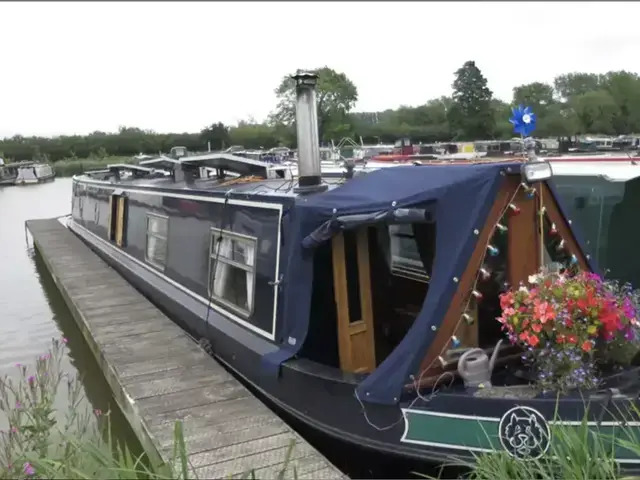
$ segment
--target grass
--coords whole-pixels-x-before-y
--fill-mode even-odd
[[[20,375],[15,379],[5,376],[0,382],[0,410],[6,417],[9,429],[0,432],[0,478],[77,479],[109,479],[184,480],[197,478],[189,463],[182,425],[179,421],[174,424],[172,457],[167,463],[154,464],[144,453],[135,457],[126,446],[116,442],[112,436],[108,413],[80,408],[83,400],[81,382],[61,371],[61,362],[64,356],[66,340],[54,340],[48,353],[37,358],[34,367],[18,365]],[[66,386],[69,409],[62,416],[54,410],[54,400]],[[294,442],[293,440],[277,479],[283,479],[289,465]],[[257,478],[254,470],[241,474],[240,478]],[[297,479],[297,472],[293,466],[293,474]]]
[[[553,439],[548,451],[542,458],[525,460],[514,458],[504,451],[478,454],[471,463],[454,458],[449,466],[462,468],[470,472],[464,476],[471,480],[493,480],[500,479],[529,480],[533,479],[546,480],[558,479],[569,480],[613,480],[617,479],[640,480],[640,477],[624,476],[619,465],[615,461],[615,449],[621,447],[628,450],[640,458],[640,441],[636,429],[629,427],[622,427],[616,436],[601,432],[587,424],[586,413],[580,425],[568,425],[560,423],[550,425],[551,434]],[[637,407],[631,406],[637,417]]]
[[[70,158],[66,158],[53,163],[53,165],[56,175],[62,177],[67,177],[80,174],[86,171],[106,168],[108,164],[125,163],[134,163],[134,159],[130,157],[110,156],[104,157],[95,157],[84,159]]]

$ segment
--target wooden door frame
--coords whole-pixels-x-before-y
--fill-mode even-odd
[[[420,372],[424,372],[419,383],[404,385],[409,389],[425,387],[434,384],[441,376],[443,372],[454,368],[455,364],[444,369],[436,361],[454,334],[476,276],[484,255],[484,249],[489,239],[495,224],[499,221],[502,212],[511,201],[520,208],[520,215],[510,215],[508,222],[508,258],[509,280],[512,285],[517,285],[521,281],[526,281],[529,273],[537,271],[542,262],[540,255],[540,239],[539,235],[540,221],[540,193],[542,193],[542,203],[550,220],[555,224],[559,233],[565,241],[569,252],[576,255],[580,268],[588,269],[588,262],[569,226],[568,222],[561,213],[555,196],[545,182],[536,183],[536,199],[527,199],[525,188],[520,188],[521,178],[512,174],[506,180],[497,196],[484,228],[479,236],[478,242],[467,267],[459,282],[459,286],[437,335],[420,366]],[[519,356],[521,352],[516,352],[503,358],[503,362]],[[532,222],[531,214],[536,216]]]
[[[509,175],[504,180],[486,220],[485,225],[478,235],[476,245],[465,270],[459,279],[458,285],[446,314],[431,345],[420,366],[420,372],[425,371],[424,376],[429,376],[442,371],[442,367],[436,364],[437,359],[450,341],[463,314],[472,288],[485,255],[487,245],[494,231],[495,226],[498,222],[520,186],[521,180],[520,175]]]
[[[332,241],[332,252],[334,291],[336,305],[338,344],[341,370],[352,373],[368,373],[376,369],[375,344],[371,287],[368,228],[362,227],[353,232],[356,236],[356,244],[357,250],[360,309],[362,318],[354,322],[350,322],[345,245],[344,236],[342,232],[335,236]],[[352,335],[363,334],[365,338],[365,351],[361,352],[366,359],[364,366],[355,366]]]

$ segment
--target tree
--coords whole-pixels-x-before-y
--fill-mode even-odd
[[[325,136],[325,131],[330,128],[342,130],[347,115],[354,106],[358,98],[357,88],[345,74],[325,66],[311,71],[318,75],[317,94],[317,102],[319,137],[322,141]],[[269,119],[275,124],[293,125],[295,121],[295,81],[289,76],[285,76],[275,91],[278,101],[276,108]]]
[[[209,142],[212,150],[221,150],[230,145],[229,130],[221,121],[217,123],[214,123],[200,131],[200,137],[204,144]]]
[[[613,127],[616,133],[621,134],[632,133],[640,130],[640,78],[637,74],[624,71],[617,72],[609,72],[601,76],[601,87],[610,94],[618,108],[618,112],[613,120]]]
[[[495,128],[493,113],[491,108],[492,92],[487,86],[487,81],[473,61],[466,61],[462,67],[455,72],[456,77],[453,84],[453,102],[448,112],[448,118],[451,130],[458,138],[470,140],[488,138],[493,136]]]
[[[582,133],[614,134],[614,120],[619,113],[619,109],[614,99],[608,91],[603,89],[592,91],[573,97],[571,103],[578,119]]]
[[[558,76],[554,79],[554,87],[560,99],[567,101],[573,97],[587,93],[598,89],[600,85],[600,76],[596,74],[584,73],[571,73]]]
[[[513,88],[513,103],[516,105],[523,105],[530,106],[536,114],[538,121],[543,120],[547,115],[549,107],[555,103],[554,96],[554,90],[552,86],[541,82],[534,82]]]

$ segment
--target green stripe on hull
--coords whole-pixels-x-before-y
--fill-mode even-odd
[[[405,432],[401,440],[402,442],[447,449],[478,452],[504,451],[500,440],[499,431],[500,419],[442,414],[435,412],[425,413],[413,410],[403,410],[405,423]],[[640,424],[633,422],[631,426],[611,425],[606,424],[598,426],[591,421],[588,426],[592,433],[596,433],[605,448],[610,451],[615,438],[617,437],[615,456],[619,462],[640,463],[640,456],[618,444],[620,440],[638,444],[640,449]],[[549,422],[551,433],[551,442],[559,441],[553,430],[560,426],[555,422]],[[578,422],[563,423],[564,428],[574,428],[580,432],[583,426]],[[593,434],[592,440],[596,438]]]

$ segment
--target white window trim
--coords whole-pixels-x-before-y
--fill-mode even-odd
[[[160,269],[161,271],[165,271],[168,255],[168,246],[169,220],[168,216],[151,213],[147,213],[146,216],[145,248],[145,261],[156,268]],[[162,264],[151,259],[148,255],[149,237],[151,236],[165,241],[165,262],[166,263]],[[149,232],[149,221],[150,217],[155,217],[159,219],[166,220],[167,226],[167,237]]]
[[[239,314],[247,319],[251,317],[255,309],[255,296],[256,270],[258,250],[258,238],[241,234],[227,230],[215,228],[210,228],[209,255],[209,260],[207,284],[207,290],[209,297],[221,306],[229,310],[229,313]],[[254,244],[254,259],[253,266],[249,266],[243,263],[236,262],[219,256],[217,260],[221,262],[243,270],[252,274],[252,287],[253,297],[251,301],[251,310],[244,309],[215,294],[212,289],[212,278],[214,264],[216,260],[216,252],[214,248],[216,240],[220,236],[227,238],[234,239]],[[253,325],[256,329],[267,332],[261,328]]]

